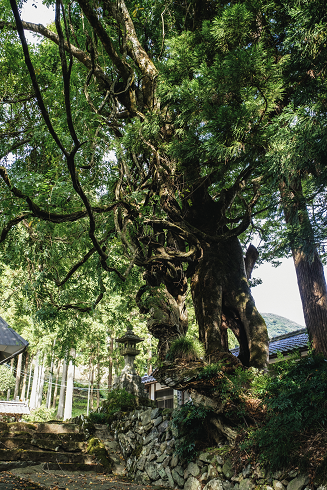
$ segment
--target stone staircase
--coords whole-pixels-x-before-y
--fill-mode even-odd
[[[105,468],[95,454],[87,454],[88,442],[81,426],[73,423],[58,423],[54,421],[49,423],[25,423],[21,422],[9,423],[0,422],[0,471],[11,469],[18,466],[30,466],[44,463],[44,469],[52,470],[59,469],[66,471],[79,471],[84,472],[88,471],[105,472]],[[119,453],[118,446],[108,432],[106,426],[95,425],[95,433],[91,436],[105,441],[107,452],[106,456],[115,474],[124,474],[124,468],[122,459]]]

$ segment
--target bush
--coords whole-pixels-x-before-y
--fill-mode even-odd
[[[197,360],[204,357],[204,349],[201,343],[198,341],[184,337],[179,337],[173,341],[168,352],[166,356],[166,360],[173,361],[178,358],[181,358],[189,361],[193,360]]]
[[[178,431],[179,437],[176,441],[175,451],[182,459],[188,462],[193,460],[197,451],[197,445],[201,449],[205,446],[210,446],[211,442],[207,428],[209,424],[209,420],[214,413],[210,410],[203,406],[194,406],[192,402],[188,402],[177,410],[173,411],[173,425]]]
[[[57,410],[50,408],[46,408],[43,404],[42,406],[36,409],[32,410],[31,411],[29,415],[24,415],[23,418],[24,421],[35,422],[47,422],[54,419],[56,411]]]
[[[15,379],[12,373],[8,367],[4,365],[0,365],[0,394],[2,395],[6,394],[7,390],[10,389],[14,389],[15,385]]]
[[[270,378],[267,383],[265,395],[263,401],[267,408],[267,419],[264,426],[253,432],[249,440],[244,447],[255,444],[263,462],[270,465],[272,469],[279,469],[294,463],[298,463],[296,450],[298,443],[298,439],[304,431],[327,425],[327,362],[320,356],[313,355],[302,359],[293,359],[289,361],[280,362],[274,366],[276,376]]]

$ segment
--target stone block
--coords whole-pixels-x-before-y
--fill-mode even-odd
[[[165,469],[167,477],[168,477],[168,483],[171,488],[174,488],[175,486],[175,485],[171,472],[170,468],[167,466]]]
[[[208,479],[213,479],[217,477],[218,476],[218,472],[215,467],[211,464],[209,464],[208,467]]]
[[[223,490],[223,487],[222,482],[220,479],[216,478],[214,479],[212,479],[205,485],[203,490]]]
[[[160,434],[166,431],[168,427],[169,423],[168,420],[164,420],[161,424],[158,425],[158,430]]]
[[[189,476],[189,477],[185,483],[184,488],[184,490],[201,490],[201,485],[199,481],[195,478],[193,476]]]
[[[206,482],[208,479],[208,474],[209,473],[205,472],[201,475],[200,480],[201,481]]]
[[[287,490],[302,490],[308,484],[310,480],[308,475],[302,475],[300,474],[288,483],[287,488]]]
[[[222,482],[223,488],[225,490],[232,490],[234,489],[234,485],[230,482],[228,481],[224,481]]]
[[[194,477],[198,476],[200,473],[200,468],[195,463],[191,462],[190,462],[187,467],[187,469],[188,475],[192,475]]]
[[[153,420],[157,418],[160,414],[161,413],[161,409],[159,408],[154,408],[156,409],[152,409],[151,414],[151,419]]]
[[[157,459],[157,463],[162,463],[167,456],[167,455],[164,451]]]
[[[201,461],[205,463],[209,463],[211,462],[211,458],[209,454],[210,453],[201,453],[198,458]]]
[[[165,469],[168,465],[169,467],[170,459],[171,459],[170,456],[167,456],[165,460],[163,461],[162,465]]]
[[[147,474],[151,480],[157,480],[159,479],[159,475],[157,469],[157,465],[156,465],[152,463],[146,463],[145,466],[145,470]]]
[[[151,416],[152,410],[151,408],[147,410],[141,415],[141,420],[143,427],[151,422]]]
[[[168,480],[168,478],[166,472],[164,468],[160,468],[158,472],[160,476],[160,478],[164,480]]]
[[[162,418],[160,415],[159,417],[153,420],[153,424],[155,428],[156,427],[162,422]]]
[[[176,482],[179,487],[183,487],[184,485],[184,479],[179,473],[175,467],[171,472],[173,480]]]
[[[222,468],[222,471],[226,478],[229,479],[232,477],[233,473],[232,463],[230,459],[227,459]]]
[[[239,490],[252,490],[254,487],[254,485],[251,480],[246,478],[247,479],[243,479],[239,484]]]
[[[276,490],[284,490],[285,488],[283,484],[278,480],[274,479],[273,482],[273,489]]]
[[[146,459],[145,457],[140,457],[138,461],[137,462],[136,466],[138,470],[143,471]]]
[[[179,459],[177,454],[174,453],[172,457],[170,466],[173,468],[177,466],[178,462]]]

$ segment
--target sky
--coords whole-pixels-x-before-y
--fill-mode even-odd
[[[300,297],[298,289],[295,271],[292,259],[282,259],[282,264],[276,268],[272,267],[269,263],[264,264],[255,269],[253,273],[253,278],[261,278],[263,283],[253,288],[252,291],[258,310],[262,313],[274,313],[278,315],[283,316],[302,325],[305,325]],[[23,6],[22,16],[23,20],[30,22],[39,23],[46,25],[54,21],[54,12],[43,5],[41,1],[37,0],[33,2],[30,0]],[[33,43],[33,35],[26,33],[28,40]],[[35,4],[37,8],[31,6]]]

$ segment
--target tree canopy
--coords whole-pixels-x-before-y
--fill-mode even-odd
[[[22,21],[15,0],[1,0],[1,90],[2,94],[0,138],[1,216],[3,256],[12,263],[31,271],[39,315],[71,310],[83,314],[93,311],[104,298],[109,284],[128,284],[124,294],[132,294],[142,314],[148,314],[147,327],[158,340],[158,354],[163,359],[173,339],[188,332],[187,294],[190,287],[201,341],[210,360],[228,348],[227,328],[232,330],[240,343],[240,358],[245,365],[266,367],[268,351],[268,336],[264,320],[256,310],[248,282],[256,257],[251,247],[244,253],[252,235],[259,232],[268,243],[278,232],[270,255],[300,248],[306,254],[309,241],[316,243],[325,228],[325,213],[309,211],[307,220],[286,220],[284,244],[280,238],[280,203],[284,203],[284,215],[293,201],[294,181],[303,189],[300,199],[306,211],[310,204],[314,211],[324,203],[326,132],[326,81],[325,2],[247,0],[228,2],[190,0],[183,2],[78,0],[74,2],[55,0],[55,23],[47,27]],[[27,30],[41,34],[41,42],[28,46],[23,33]]]

